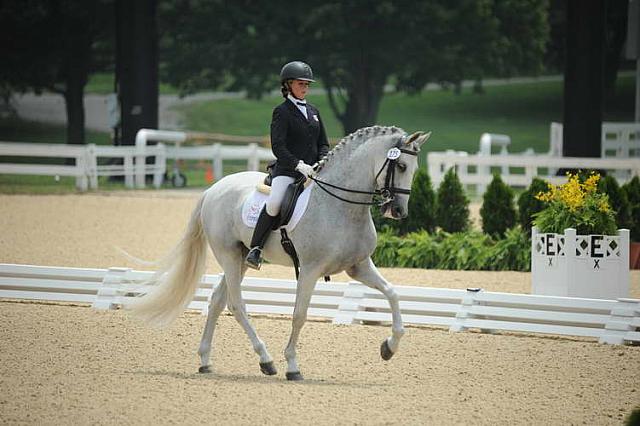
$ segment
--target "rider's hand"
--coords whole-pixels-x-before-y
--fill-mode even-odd
[[[316,173],[312,166],[309,165],[300,160],[298,164],[295,169],[297,171],[304,175],[306,177],[313,177],[317,174]]]

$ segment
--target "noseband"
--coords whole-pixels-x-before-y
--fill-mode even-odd
[[[399,188],[395,186],[395,173],[398,159],[402,153],[415,156],[419,155],[416,151],[404,149],[399,147],[403,144],[401,143],[388,151],[386,160],[376,175],[375,179],[376,185],[379,176],[386,168],[385,183],[383,188],[373,191],[362,191],[347,188],[321,181],[313,177],[309,178],[317,183],[319,187],[330,195],[342,201],[353,204],[364,205],[378,205],[382,206],[391,202],[396,198],[396,194],[410,194],[410,189]],[[375,198],[370,202],[363,202],[345,199],[328,190],[325,186],[351,193],[371,195]],[[376,196],[382,199],[375,201]]]

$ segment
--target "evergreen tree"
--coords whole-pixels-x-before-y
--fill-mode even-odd
[[[519,196],[517,204],[518,204],[518,221],[524,231],[530,234],[533,223],[533,215],[545,208],[545,203],[535,198],[538,193],[548,191],[548,184],[543,180],[535,177],[528,188]]]
[[[598,191],[607,194],[611,208],[615,211],[616,223],[617,227],[629,229],[633,226],[629,201],[627,197],[626,191],[622,190],[613,176],[603,176],[598,183]]]
[[[516,223],[516,213],[513,200],[513,190],[503,182],[498,174],[494,174],[493,179],[483,196],[483,204],[480,210],[480,213],[483,221],[482,226],[484,232],[492,236],[503,237],[506,230],[512,228]]]
[[[399,230],[401,235],[412,232],[423,230],[423,229],[431,233],[435,230],[436,203],[436,199],[429,175],[425,168],[419,168],[414,175],[408,207],[408,217],[399,223]]]
[[[447,232],[458,232],[465,231],[469,226],[469,202],[455,170],[451,167],[447,172],[437,191],[437,215],[437,225]]]
[[[627,197],[630,207],[631,221],[632,221],[630,229],[631,233],[631,241],[640,242],[640,179],[637,175],[632,180],[628,182],[622,187]]]

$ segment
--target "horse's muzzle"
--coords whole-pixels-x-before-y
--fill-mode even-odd
[[[399,220],[403,219],[407,217],[407,213],[402,207],[392,203],[389,203],[382,206],[382,213],[383,217],[392,219]]]

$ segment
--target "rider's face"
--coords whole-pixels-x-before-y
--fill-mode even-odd
[[[296,79],[291,81],[290,85],[292,94],[295,98],[300,99],[305,99],[306,95],[308,91],[310,82]]]

